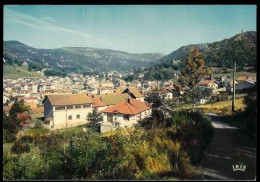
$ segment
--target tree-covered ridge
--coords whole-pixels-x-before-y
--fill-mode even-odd
[[[76,72],[80,73],[88,71],[110,71],[114,70],[119,71],[129,71],[134,68],[144,67],[148,66],[159,59],[164,55],[156,53],[133,54],[121,51],[114,50],[93,48],[85,47],[68,47],[56,49],[38,49],[28,46],[17,41],[4,41],[4,49],[3,54],[4,58],[20,62],[26,61],[30,64],[36,64],[40,65],[44,68],[49,68],[58,70],[62,70],[64,72]]]
[[[194,47],[198,48],[199,52],[201,52],[206,65],[206,66],[211,67],[225,67],[229,68],[233,67],[233,60],[237,61],[237,67],[254,66],[256,65],[256,31],[249,31],[242,33],[238,34],[228,39],[226,39],[212,43],[199,44],[195,44],[184,46],[164,57],[159,60],[159,62],[170,62],[173,60],[181,60],[189,54],[189,50]]]
[[[247,67],[251,67],[254,72],[256,68],[256,32],[251,31],[239,34],[238,34],[231,38],[209,44],[210,43],[202,44],[194,44],[182,47],[168,55],[158,60],[158,63],[144,69],[135,69],[134,74],[125,78],[127,81],[147,79],[145,80],[165,80],[173,78],[174,74],[179,72],[179,70],[183,67],[186,57],[188,56],[191,49],[196,48],[201,54],[202,59],[205,60],[205,67],[233,68],[233,62],[236,60],[237,70],[242,71]],[[143,78],[137,77],[141,74],[145,74]]]

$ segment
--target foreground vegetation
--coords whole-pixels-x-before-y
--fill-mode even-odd
[[[252,136],[256,136],[257,120],[257,106],[256,93],[254,93],[247,96],[243,99],[244,108],[245,109],[236,111],[234,114],[229,116],[228,119],[230,121],[237,125]]]
[[[166,126],[155,122],[152,129],[145,121],[138,128],[119,129],[107,135],[100,134],[89,129],[85,132],[81,130],[69,130],[61,132],[56,132],[46,131],[46,133],[37,136],[26,133],[22,136],[17,138],[13,143],[4,143],[3,164],[3,174],[5,179],[104,179],[186,179],[194,175],[194,170],[192,165],[197,163],[200,159],[213,134],[213,129],[209,120],[204,117],[201,113],[195,113],[179,112],[165,119]]]

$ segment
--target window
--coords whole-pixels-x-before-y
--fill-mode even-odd
[[[77,119],[80,119],[80,115],[76,115]]]
[[[65,110],[65,107],[63,106],[59,106],[55,107],[55,110]]]
[[[129,115],[123,115],[123,117],[125,120],[129,120]]]
[[[81,108],[81,105],[75,105],[75,108]]]
[[[73,106],[67,106],[67,109],[73,109]]]
[[[68,120],[72,120],[72,116],[70,116],[72,115],[68,116]]]
[[[85,104],[84,103],[83,108],[86,108],[91,107],[91,104]]]

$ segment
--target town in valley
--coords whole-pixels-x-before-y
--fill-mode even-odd
[[[165,5],[128,5],[65,5],[5,5],[4,10],[3,73],[3,179],[10,180],[179,180],[256,180],[257,98],[257,56],[256,5],[198,5]]]

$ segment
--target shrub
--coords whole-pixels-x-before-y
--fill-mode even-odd
[[[17,154],[27,153],[30,152],[30,148],[29,144],[25,143],[27,144],[24,144],[19,140],[15,142],[11,148],[11,152]]]
[[[20,139],[21,142],[24,143],[32,143],[33,141],[33,137],[29,136],[22,136]]]
[[[42,121],[37,120],[35,123],[34,128],[37,129],[42,129],[43,128]]]
[[[14,134],[9,131],[5,129],[3,129],[3,143],[11,143],[15,141],[16,139],[16,138],[15,134]]]

